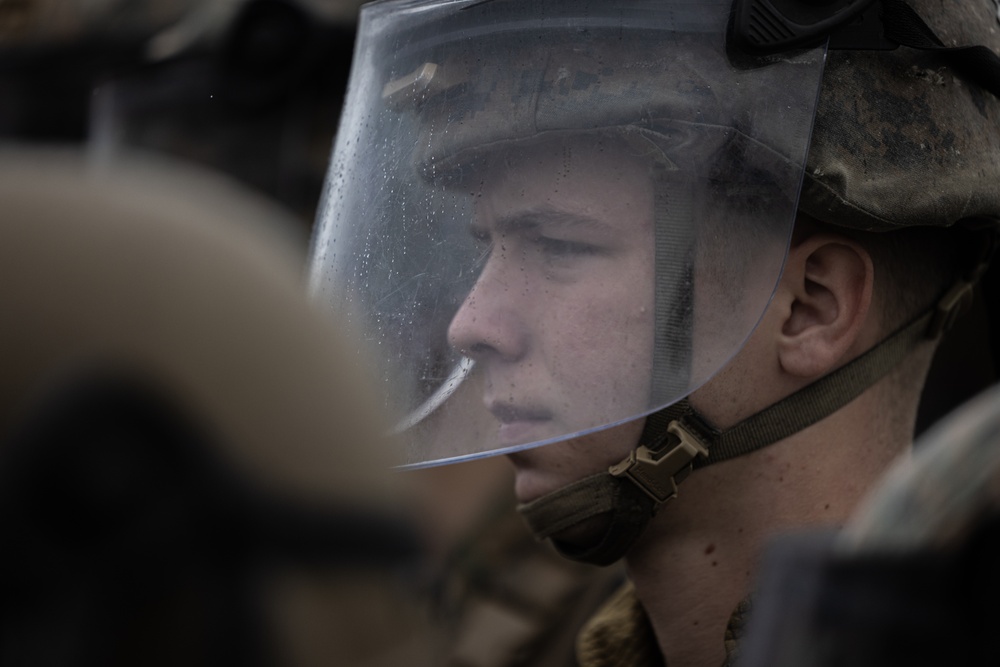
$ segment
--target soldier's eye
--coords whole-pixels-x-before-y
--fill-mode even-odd
[[[536,242],[544,254],[552,258],[562,258],[596,254],[600,251],[598,247],[588,243],[543,236],[538,236]]]

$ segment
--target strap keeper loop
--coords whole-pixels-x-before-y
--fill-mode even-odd
[[[963,280],[955,284],[937,303],[925,334],[928,339],[934,340],[952,328],[958,317],[969,309],[973,301],[974,282]]]

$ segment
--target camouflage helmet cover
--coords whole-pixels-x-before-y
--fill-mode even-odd
[[[542,40],[527,30],[521,35],[492,35],[494,41],[504,40],[508,56],[503,70],[484,66],[482,39],[472,42],[457,40],[423,57],[437,57],[411,73],[387,83],[382,95],[401,112],[412,111],[419,115],[421,136],[416,159],[428,180],[450,184],[464,181],[478,170],[480,160],[519,143],[541,142],[561,136],[614,134],[631,144],[638,154],[655,159],[670,170],[702,171],[720,168],[713,160],[728,142],[751,143],[770,154],[778,170],[777,162],[797,163],[809,126],[800,122],[802,92],[788,82],[814,72],[821,56],[813,52],[789,63],[788,68],[750,67],[743,69],[719,69],[714,43],[708,45],[696,22],[678,21],[673,32],[634,29],[629,39],[616,44],[585,44],[578,35],[553,31]],[[726,93],[738,88],[768,91],[770,114],[752,113],[744,98]],[[664,44],[666,34],[672,43]]]
[[[961,78],[934,53],[901,47],[894,51],[830,51],[825,71],[799,208],[813,217],[832,224],[873,231],[887,231],[906,226],[950,226],[963,219],[978,217],[1000,218],[1000,99]],[[994,0],[950,2],[943,0],[909,0],[912,7],[947,46],[983,45],[1000,54],[1000,18]]]
[[[954,73],[936,53],[901,47],[893,51],[831,51],[827,59],[800,202],[801,209],[812,217],[833,224],[871,231],[886,231],[907,226],[949,226],[965,218],[1000,216],[1000,99]],[[594,92],[585,77],[594,70],[594,54],[576,53],[578,68],[561,61],[547,73],[539,72],[537,54],[528,46],[510,70],[549,78],[550,91],[571,86],[582,93],[568,106],[555,95],[539,98],[537,106],[511,106],[501,124],[451,124],[449,138],[435,137],[433,159],[446,155],[454,165],[472,144],[480,147],[568,127],[567,120],[581,128],[634,122],[636,103],[649,110],[648,129],[655,129],[658,114],[670,116],[674,135],[678,121],[715,122],[702,114],[718,108],[722,98],[712,92],[733,85],[716,71],[692,70],[690,60],[644,78],[638,71],[601,79],[605,89]],[[914,0],[910,3],[947,46],[982,45],[1000,54],[1000,16],[993,0],[953,3],[936,0]],[[455,71],[420,72],[416,79],[401,78],[395,96],[418,93],[424,119],[435,116],[428,107],[447,103],[449,122],[484,111],[483,94],[496,98],[498,81],[475,83],[479,98],[462,84],[476,78],[478,61],[473,57],[462,63],[467,71],[455,78]],[[763,143],[782,152],[783,133],[788,127],[780,113],[768,119],[754,118],[754,131]],[[783,88],[764,67],[756,84],[770,95],[780,95]],[[605,90],[616,81],[620,87],[632,87],[631,95]],[[623,49],[650,49],[649,45],[633,42]],[[456,106],[457,97],[466,97],[466,106]],[[698,50],[696,36],[686,48]],[[513,77],[507,85],[516,85],[522,78]],[[424,131],[434,132],[433,121]]]

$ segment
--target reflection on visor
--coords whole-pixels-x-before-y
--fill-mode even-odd
[[[473,367],[475,362],[467,357],[463,357],[438,389],[418,408],[409,414],[395,426],[392,433],[397,435],[414,427],[422,422],[450,398],[458,389],[463,380],[467,378]]]
[[[348,314],[365,339],[385,388],[385,402],[413,466],[485,456],[565,439],[650,413],[692,393],[731,359],[756,326],[774,290],[789,242],[823,62],[822,49],[756,62],[732,59],[726,40],[729,1],[707,1],[418,2],[381,2],[364,7],[350,90],[331,164],[314,250],[312,282],[316,298]]]

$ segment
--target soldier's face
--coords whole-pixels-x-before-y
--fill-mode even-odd
[[[499,444],[506,446],[554,438],[638,414],[647,408],[654,339],[654,271],[653,191],[647,166],[622,154],[592,146],[555,145],[494,163],[476,196],[472,233],[483,243],[484,263],[480,276],[449,325],[449,343],[476,361],[484,382],[482,401],[495,419]],[[518,494],[524,501],[619,461],[633,447],[639,434],[622,438],[611,429],[573,441],[525,451],[512,458],[518,468]]]

